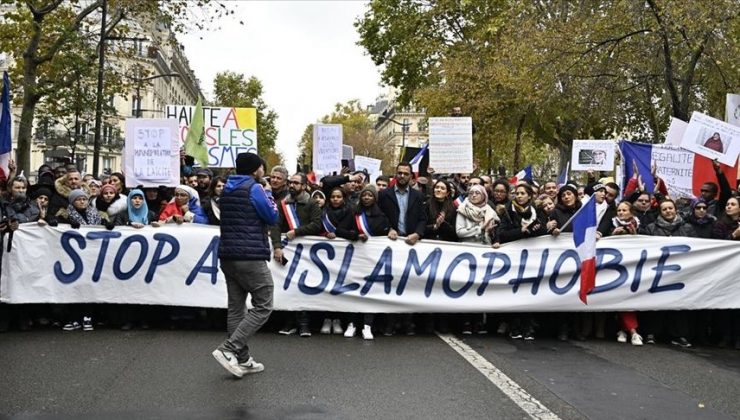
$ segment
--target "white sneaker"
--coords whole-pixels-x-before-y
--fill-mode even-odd
[[[641,346],[643,345],[643,341],[642,337],[638,333],[634,333],[631,337],[631,344],[635,346]]]
[[[623,331],[619,331],[617,335],[617,341],[620,343],[626,343],[627,341],[627,334]]]
[[[375,338],[374,337],[371,330],[371,326],[369,325],[364,325],[362,332],[363,339],[366,340],[372,340]]]
[[[91,317],[83,317],[83,321],[82,326],[83,331],[93,331],[94,329]]]
[[[81,329],[81,325],[76,321],[72,322],[70,322],[65,324],[62,328],[65,331],[72,331]]]
[[[331,334],[332,320],[328,318],[325,318],[323,322],[320,332],[322,334]]]
[[[354,337],[356,330],[356,328],[353,323],[349,323],[347,326],[346,330],[344,332],[344,337],[349,338],[350,338]]]
[[[337,335],[341,335],[344,331],[341,325],[341,321],[338,319],[334,319],[332,323],[332,333]]]
[[[264,365],[255,361],[252,356],[245,362],[237,364],[242,370],[243,374],[247,374],[256,373],[260,372],[264,370]]]
[[[213,356],[222,367],[238,378],[241,378],[244,374],[244,370],[239,366],[238,361],[236,355],[228,351],[224,351],[217,349],[212,352]]]

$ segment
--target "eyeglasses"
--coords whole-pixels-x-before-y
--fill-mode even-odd
[[[482,195],[482,193],[478,191],[471,191],[470,190],[469,195]]]
[[[703,193],[705,192],[712,193],[713,191],[706,189],[702,189],[699,191]]]
[[[697,206],[696,205],[695,210],[701,210],[705,211],[707,210],[707,206]]]

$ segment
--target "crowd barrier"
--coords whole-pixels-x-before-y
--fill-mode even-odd
[[[737,268],[740,257],[739,242],[677,237],[618,236],[598,240],[596,289],[588,296],[588,306],[578,300],[580,262],[569,234],[555,238],[548,236],[518,241],[495,249],[486,246],[423,240],[411,247],[401,240],[371,238],[366,242],[350,242],[339,238],[303,237],[290,242],[285,249],[286,265],[268,261],[275,284],[275,310],[312,310],[350,312],[525,312],[606,311],[740,308],[740,275]],[[190,225],[137,228],[119,227],[111,231],[96,227],[69,228],[41,226],[24,223],[14,235],[11,251],[3,254],[0,282],[0,301],[8,303],[115,303],[168,305],[221,308],[227,306],[225,280],[218,268],[219,227]]]

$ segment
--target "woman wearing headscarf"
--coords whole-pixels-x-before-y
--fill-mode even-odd
[[[321,235],[325,236],[329,239],[334,239],[338,237],[350,239],[354,236],[349,229],[354,218],[354,208],[347,200],[346,192],[340,187],[334,187],[329,194],[329,199],[327,200],[322,190],[316,190],[311,194],[311,198],[322,208],[322,230]],[[343,314],[335,312],[325,312],[324,319],[320,332],[323,334],[335,334],[340,335],[344,333],[342,326],[342,322]]]
[[[353,217],[345,219],[345,227],[348,233],[347,239],[354,241],[358,240],[366,241],[371,237],[386,237],[390,229],[390,224],[388,219],[378,206],[377,201],[377,192],[374,185],[368,184],[361,191],[358,205],[354,212]],[[348,324],[344,334],[345,337],[350,338],[354,336],[357,330],[356,324],[363,323],[362,335],[364,340],[374,340],[372,330],[375,314],[371,313],[364,313],[362,314],[355,314],[355,321]]]
[[[127,198],[127,210],[116,215],[113,223],[117,226],[130,226],[138,229],[150,224],[158,222],[154,213],[155,212],[149,211],[148,206],[145,199],[145,195],[143,191],[139,189],[132,189]]]
[[[68,198],[69,204],[66,209],[61,209],[58,213],[58,219],[59,223],[69,224],[72,228],[77,229],[83,226],[103,225],[103,221],[95,208],[89,205],[89,199],[87,193],[81,189],[75,189],[70,191]],[[67,306],[68,320],[62,328],[66,331],[72,331],[82,329],[85,331],[92,331],[94,328],[91,314],[93,309],[88,305],[72,305]],[[82,319],[81,323],[76,320]]]
[[[487,193],[483,185],[472,185],[468,190],[468,196],[457,209],[456,224],[456,233],[461,242],[474,243],[492,246],[497,249],[499,245],[497,230],[500,219],[494,210],[489,206]],[[465,314],[462,320],[462,334],[471,335],[475,329],[476,333],[487,334],[487,314],[469,315]]]
[[[535,194],[533,188],[524,182],[514,187],[514,200],[507,204],[501,216],[501,224],[499,231],[501,243],[506,243],[526,238],[546,235],[545,224],[546,217],[544,213],[537,211],[533,203]],[[528,341],[534,340],[534,320],[532,315],[526,313],[509,317],[510,325],[504,322],[500,323],[497,333],[504,334],[508,328],[511,339],[524,339]]]
[[[174,196],[162,211],[159,217],[159,222],[170,223],[175,223],[180,224],[185,223],[208,224],[208,219],[202,210],[198,194],[193,188],[186,185],[180,185],[175,188]]]

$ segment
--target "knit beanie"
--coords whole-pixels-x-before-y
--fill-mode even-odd
[[[375,185],[371,184],[368,184],[361,190],[360,194],[360,198],[366,192],[370,192],[373,196],[376,202],[377,202],[378,196],[377,191]]]
[[[262,158],[258,155],[254,153],[247,152],[245,153],[238,153],[236,160],[236,173],[239,175],[251,175],[262,165],[264,165]]]
[[[557,196],[558,202],[561,202],[561,198],[564,193],[564,192],[569,191],[573,193],[576,197],[578,196],[577,189],[578,188],[571,184],[566,184],[559,189]]]
[[[68,197],[69,203],[73,204],[77,198],[81,197],[85,196],[84,197],[88,198],[88,196],[86,192],[82,189],[76,189],[71,191]]]
[[[106,184],[101,187],[100,193],[101,197],[106,191],[110,191],[117,194],[117,191],[115,187],[111,184]]]

